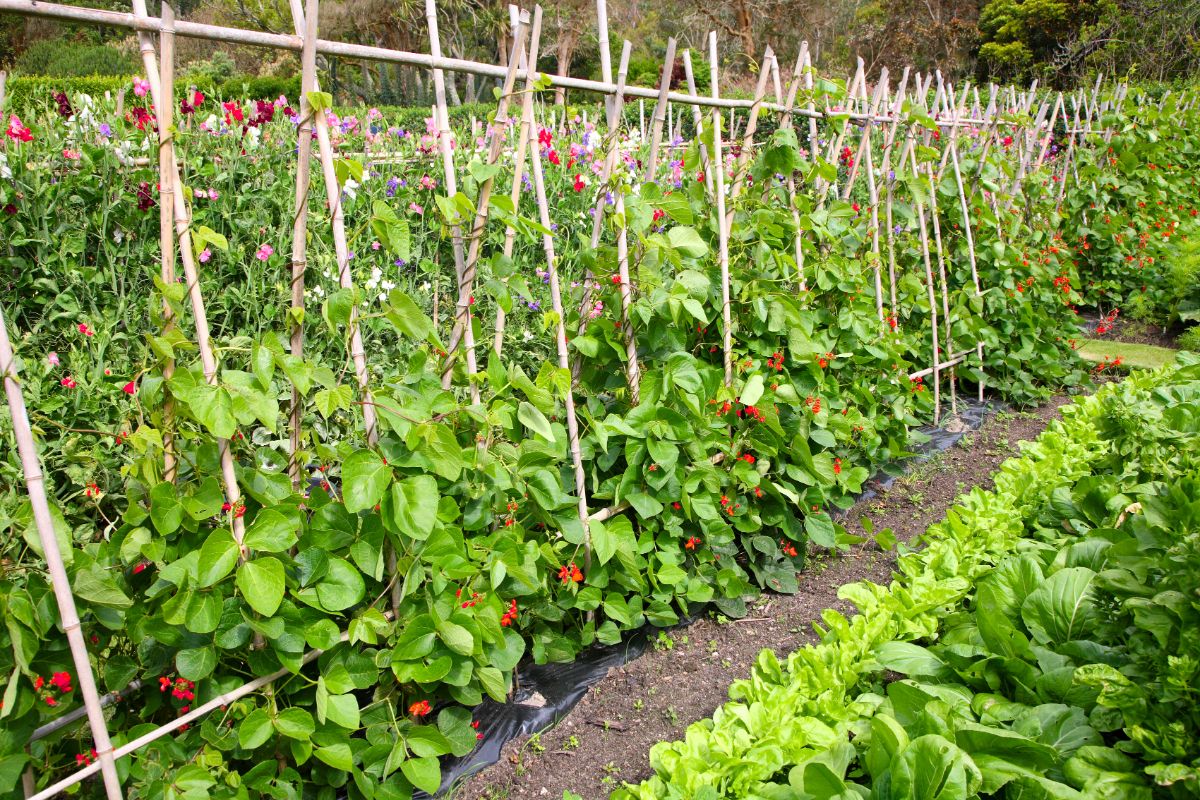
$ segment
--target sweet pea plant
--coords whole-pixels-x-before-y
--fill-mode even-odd
[[[565,131],[536,130],[530,141],[544,161],[576,378],[549,360],[555,323],[531,191],[516,205],[494,197],[471,307],[476,342],[490,342],[498,308],[506,313],[499,352],[481,344],[478,375],[456,362],[451,390],[440,382],[454,303],[451,230],[473,215],[481,183],[514,175],[513,148],[488,165],[484,140],[453,139],[461,192],[444,195],[436,129],[400,131],[375,111],[327,115],[337,154],[338,199],[347,219],[353,289],[339,288],[326,199],[314,179],[310,207],[306,314],[289,310],[292,159],[299,116],[288,100],[218,100],[187,92],[175,136],[220,373],[206,383],[188,330],[187,286],[160,281],[155,182],[156,116],[149,102],[120,118],[93,97],[48,98],[41,112],[10,121],[0,164],[0,224],[8,249],[0,257],[27,401],[33,413],[74,591],[103,687],[113,692],[142,681],[108,709],[116,743],[150,731],[257,677],[286,669],[286,676],[149,745],[121,771],[143,796],[166,794],[401,797],[440,786],[439,757],[470,753],[481,733],[470,712],[485,696],[505,700],[522,662],[568,661],[591,643],[613,644],[642,624],[669,625],[709,605],[737,617],[755,591],[793,591],[809,545],[834,549],[850,541],[829,510],[847,506],[874,469],[906,455],[914,427],[931,420],[934,401],[917,371],[933,359],[918,210],[937,192],[953,324],[942,357],[984,343],[984,360],[960,364],[957,376],[1020,403],[1085,377],[1071,354],[1075,306],[1085,301],[1052,195],[1036,179],[1059,173],[1053,157],[1026,182],[1013,150],[985,147],[989,127],[961,129],[963,170],[978,179],[963,219],[952,174],[926,175],[940,159],[937,123],[916,107],[906,111],[919,139],[915,161],[876,176],[894,190],[895,301],[877,315],[869,194],[860,181],[846,199],[787,190],[849,179],[851,159],[822,156],[842,122],[823,120],[815,142],[784,127],[739,163],[740,147],[715,164],[700,157],[712,139],[672,142],[653,181],[642,182],[640,136],[571,123]],[[33,730],[75,707],[74,693],[37,681],[71,669],[12,453],[4,458],[0,523],[6,530],[1,633],[0,788],[11,787],[28,764],[42,786],[93,756],[85,729],[67,726],[30,743]],[[743,176],[745,190],[729,197],[734,376],[724,381],[718,220],[706,180],[715,168]],[[624,229],[633,257],[630,323],[644,368],[636,406],[625,381],[618,251],[608,241]],[[367,348],[379,443],[368,445],[347,348],[352,308]],[[610,508],[583,525],[577,512],[564,398],[574,392],[589,503]],[[299,485],[288,475],[287,411],[293,387],[303,400]],[[974,227],[983,295],[975,296],[962,228]],[[230,501],[220,464],[228,446],[241,499]],[[305,357],[292,355],[286,337],[294,321],[306,326]],[[823,81],[813,100],[844,103],[845,88]],[[179,463],[174,482],[162,470],[167,433]],[[607,236],[592,250],[588,235],[599,207]],[[488,127],[511,140],[520,126],[499,118]],[[601,164],[613,146],[618,167],[606,184]],[[517,236],[512,257],[502,255],[506,224]],[[468,380],[483,389],[478,404],[466,398]],[[794,259],[795,236],[803,236],[804,265]]]

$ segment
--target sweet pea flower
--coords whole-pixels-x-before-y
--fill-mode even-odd
[[[136,76],[133,80],[134,93],[139,97],[145,97],[150,90],[150,85],[148,81]]]
[[[263,262],[267,261],[274,252],[273,246],[263,243],[258,249],[256,253],[256,257]]]
[[[80,323],[77,327],[78,331],[83,334],[87,337],[93,337],[95,332],[85,323]]]
[[[136,381],[131,381],[123,386],[123,392],[129,395],[134,395],[136,392]]]
[[[212,254],[210,250],[206,246],[199,254],[199,261],[202,263],[207,263],[210,259]]]
[[[16,114],[10,114],[9,120],[9,124],[6,130],[7,137],[15,141],[26,142],[32,141],[32,134],[30,129],[24,125]]]
[[[47,361],[49,365],[54,366],[60,366],[60,360],[58,355],[56,351],[51,351],[47,357]]]

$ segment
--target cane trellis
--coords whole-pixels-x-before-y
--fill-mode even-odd
[[[321,176],[328,196],[339,283],[353,289],[345,224],[328,125],[323,110],[312,108],[318,54],[408,65],[432,70],[444,182],[449,196],[457,192],[457,167],[451,143],[443,72],[454,71],[497,80],[501,86],[495,122],[508,122],[514,87],[521,87],[510,200],[518,201],[527,169],[538,208],[546,270],[557,323],[553,332],[558,367],[576,372],[568,346],[565,306],[535,118],[534,89],[547,86],[598,93],[606,97],[605,155],[591,239],[593,249],[601,242],[606,217],[625,215],[621,194],[610,211],[602,195],[616,162],[627,102],[638,99],[640,133],[650,143],[643,170],[646,181],[656,178],[665,127],[669,136],[682,128],[682,115],[671,105],[691,107],[696,135],[712,137],[699,156],[717,216],[724,381],[730,387],[734,379],[729,241],[738,199],[745,191],[760,115],[770,111],[814,153],[833,163],[845,146],[857,156],[843,183],[819,177],[811,188],[818,208],[850,197],[860,176],[865,176],[869,201],[870,260],[879,324],[885,325],[885,292],[893,314],[898,302],[893,205],[901,189],[890,175],[898,167],[922,178],[928,190],[914,196],[933,362],[908,378],[932,377],[935,420],[940,416],[943,373],[954,410],[957,394],[955,370],[974,357],[978,363],[978,397],[982,400],[984,343],[951,353],[953,319],[937,188],[947,169],[953,177],[972,278],[971,293],[981,296],[971,210],[980,192],[985,156],[1003,133],[1014,138],[1015,175],[1006,197],[1019,196],[1023,181],[1043,170],[1058,120],[1070,118],[1065,151],[1052,165],[1060,205],[1087,134],[1112,135],[1092,124],[1124,99],[1124,86],[1102,100],[1099,79],[1092,91],[1065,95],[990,86],[985,104],[977,87],[955,87],[938,73],[921,75],[906,68],[894,91],[885,69],[869,91],[864,63],[859,60],[840,109],[819,91],[807,43],[802,44],[785,86],[776,53],[766,48],[752,99],[720,97],[717,35],[709,35],[710,97],[697,93],[689,51],[682,51],[687,93],[670,90],[678,44],[669,39],[659,86],[641,87],[626,84],[631,45],[624,41],[615,79],[609,54],[606,5],[597,0],[602,80],[544,76],[537,71],[542,21],[540,6],[527,13],[511,8],[512,45],[505,67],[442,56],[434,0],[425,1],[431,52],[423,54],[318,39],[318,0],[289,0],[294,34],[277,34],[180,21],[165,2],[160,17],[150,17],[143,0],[124,13],[25,0],[0,0],[1,11],[136,31],[147,80],[159,115],[161,278],[174,284],[177,261],[182,264],[205,381],[214,385],[221,366],[212,346],[171,127],[174,98],[174,45],[176,36],[300,52],[302,72],[291,268],[291,353],[303,354],[308,192],[314,130]],[[84,707],[36,731],[35,740],[86,716],[96,745],[97,760],[38,792],[31,772],[24,777],[27,798],[48,798],[99,772],[110,800],[123,796],[115,761],[289,673],[287,669],[258,677],[197,707],[167,724],[114,748],[102,710],[122,694],[99,695],[50,513],[37,454],[3,316],[0,312],[0,364],[36,526],[77,672]],[[451,388],[461,358],[472,402],[479,403],[478,354],[470,306],[494,182],[490,177],[479,187],[475,217],[453,228],[455,281],[452,333],[442,367],[443,386]],[[633,405],[638,403],[641,375],[632,306],[637,288],[625,226],[614,225],[621,303],[620,326],[627,357],[625,378]],[[586,558],[591,558],[590,522],[606,520],[629,506],[625,502],[597,510],[590,509],[574,394],[565,392],[566,422]],[[347,337],[369,445],[379,440],[365,345],[354,308]],[[802,292],[814,276],[805,267],[815,245],[801,228],[796,175],[787,175],[786,194],[796,230],[794,241],[795,284]],[[300,487],[301,393],[294,388],[289,416],[292,452],[289,473],[293,486]],[[964,175],[958,148],[960,132],[967,127],[983,132],[979,172]],[[228,440],[218,441],[225,499],[236,507],[242,497]],[[488,126],[486,164],[497,164],[506,141],[503,133]],[[741,136],[721,118],[725,110],[747,112]],[[498,310],[490,350],[502,352],[505,315]],[[165,476],[173,480],[175,456],[169,432],[165,440]],[[727,191],[726,152],[730,144],[740,148]],[[940,159],[918,163],[917,150],[941,146]],[[516,230],[506,223],[503,252],[510,257]],[[245,559],[241,519],[234,517],[233,534]],[[163,311],[167,328],[177,324],[168,305]],[[586,316],[592,297],[585,289],[581,316]],[[321,655],[316,649],[302,656],[302,666]],[[647,136],[645,103],[653,100]],[[387,553],[388,569],[395,571],[396,554]],[[828,141],[820,139],[819,123],[827,124]],[[986,200],[998,213],[998,201],[993,193]],[[6,84],[0,72],[0,109]],[[394,583],[392,611],[400,604]]]

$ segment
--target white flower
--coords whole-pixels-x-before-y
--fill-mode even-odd
[[[359,186],[359,183],[352,179],[348,178],[346,182],[343,186],[343,193],[352,200],[356,198],[356,191]]]
[[[13,174],[11,169],[8,164],[6,156],[4,153],[0,152],[0,178],[8,180],[12,179]]]

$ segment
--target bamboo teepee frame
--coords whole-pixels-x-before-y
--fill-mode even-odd
[[[1057,121],[1072,116],[1067,149],[1053,164],[1060,202],[1084,135],[1111,131],[1092,131],[1093,119],[1125,95],[1119,86],[1114,101],[1100,101],[1100,81],[1090,95],[1041,97],[1035,83],[1026,92],[1002,94],[993,86],[986,110],[940,79],[932,102],[927,101],[936,76],[904,74],[893,93],[885,71],[870,92],[862,61],[847,84],[846,108],[836,109],[815,90],[814,69],[806,42],[801,47],[784,93],[777,57],[768,47],[752,100],[720,97],[717,34],[708,36],[711,96],[697,94],[689,51],[682,52],[688,92],[671,91],[670,80],[677,44],[670,39],[658,87],[627,86],[630,44],[625,41],[615,81],[609,52],[606,4],[597,0],[602,66],[601,81],[561,76],[545,78],[552,87],[600,93],[606,97],[608,123],[605,162],[597,196],[592,246],[601,244],[606,216],[623,217],[624,195],[618,191],[612,215],[605,215],[604,193],[618,164],[624,105],[635,97],[639,102],[641,139],[647,139],[644,100],[654,100],[644,178],[655,179],[664,128],[679,130],[671,103],[691,106],[696,132],[711,131],[712,147],[700,149],[704,180],[716,211],[721,289],[722,354],[725,386],[734,386],[730,236],[746,184],[760,113],[779,112],[785,129],[807,119],[807,147],[834,162],[848,138],[858,137],[855,161],[844,182],[816,180],[817,205],[851,195],[857,174],[867,175],[876,311],[884,319],[881,230],[887,241],[890,314],[897,314],[893,203],[900,191],[893,170],[911,171],[933,191],[915,198],[929,314],[933,365],[909,374],[909,380],[933,376],[935,417],[940,414],[941,373],[953,371],[974,356],[982,376],[983,342],[954,353],[946,254],[936,206],[937,186],[947,165],[955,182],[975,295],[981,295],[970,209],[982,175],[964,176],[958,148],[961,130],[982,131],[980,170],[999,131],[1012,129],[1020,144],[1011,190],[1019,193],[1026,178],[1044,166]],[[514,126],[516,159],[510,199],[520,201],[523,171],[528,167],[542,227],[552,227],[532,94],[543,78],[537,71],[542,9],[536,6],[529,25],[512,9],[512,48],[504,66],[443,57],[439,45],[435,0],[425,0],[432,52],[423,54],[318,39],[318,0],[290,0],[294,34],[277,34],[177,20],[165,3],[160,18],[149,17],[144,0],[133,0],[130,14],[28,0],[0,0],[0,11],[122,28],[137,32],[142,59],[160,117],[161,275],[166,285],[174,281],[176,261],[182,263],[205,380],[215,385],[219,368],[212,346],[169,118],[174,101],[174,43],[177,36],[300,52],[302,74],[291,264],[291,356],[304,355],[303,319],[312,131],[316,134],[341,287],[353,289],[342,204],[326,116],[308,101],[317,88],[316,61],[318,53],[429,68],[434,75],[436,118],[445,189],[453,196],[458,185],[442,75],[446,69],[502,81],[495,124],[488,127],[487,165],[495,165]],[[102,711],[111,698],[100,698],[50,513],[8,333],[0,309],[0,365],[39,538],[78,675],[79,687],[98,754],[97,760],[30,797],[48,798],[100,771],[109,800],[122,797],[115,761],[225,704],[263,688],[288,671],[261,676],[114,750]],[[479,402],[471,298],[494,184],[490,177],[481,185],[471,226],[452,225],[456,280],[454,329],[444,364],[443,385],[452,386],[454,360],[462,348],[472,402]],[[638,402],[640,377],[633,305],[637,290],[627,234],[621,224],[615,230],[627,380],[633,402]],[[591,560],[590,526],[627,508],[626,502],[590,511],[573,384],[563,397],[585,558]],[[352,309],[347,336],[369,445],[378,442],[378,424],[356,308]],[[565,310],[553,235],[545,233],[543,247],[557,322],[554,333],[558,368],[570,369]],[[928,146],[930,139],[903,110],[907,101],[936,116],[939,131],[948,133],[940,165],[918,162],[918,139]],[[302,485],[302,394],[294,388],[289,413],[292,454],[288,469],[294,488]],[[794,258],[799,292],[808,284],[795,175],[785,180],[788,207],[796,226]],[[722,143],[726,111],[749,111],[731,175]],[[219,441],[225,496],[235,509],[242,500],[228,440]],[[508,111],[514,86],[522,86],[519,125],[509,126]],[[497,313],[492,351],[502,353],[505,327],[503,312]],[[171,480],[175,464],[168,425],[164,474]],[[243,559],[247,554],[240,517],[230,522]],[[1005,102],[1011,112],[1026,115],[1038,103],[1033,123],[1001,116]],[[504,256],[511,256],[516,231],[510,223],[505,230]],[[164,326],[176,325],[171,307],[164,306]],[[821,123],[833,124],[828,141],[820,140]],[[880,170],[874,170],[874,141],[882,154]],[[4,73],[0,72],[0,109],[4,101]],[[305,654],[301,664],[311,663],[321,651]],[[774,82],[774,100],[767,100],[769,83]]]

